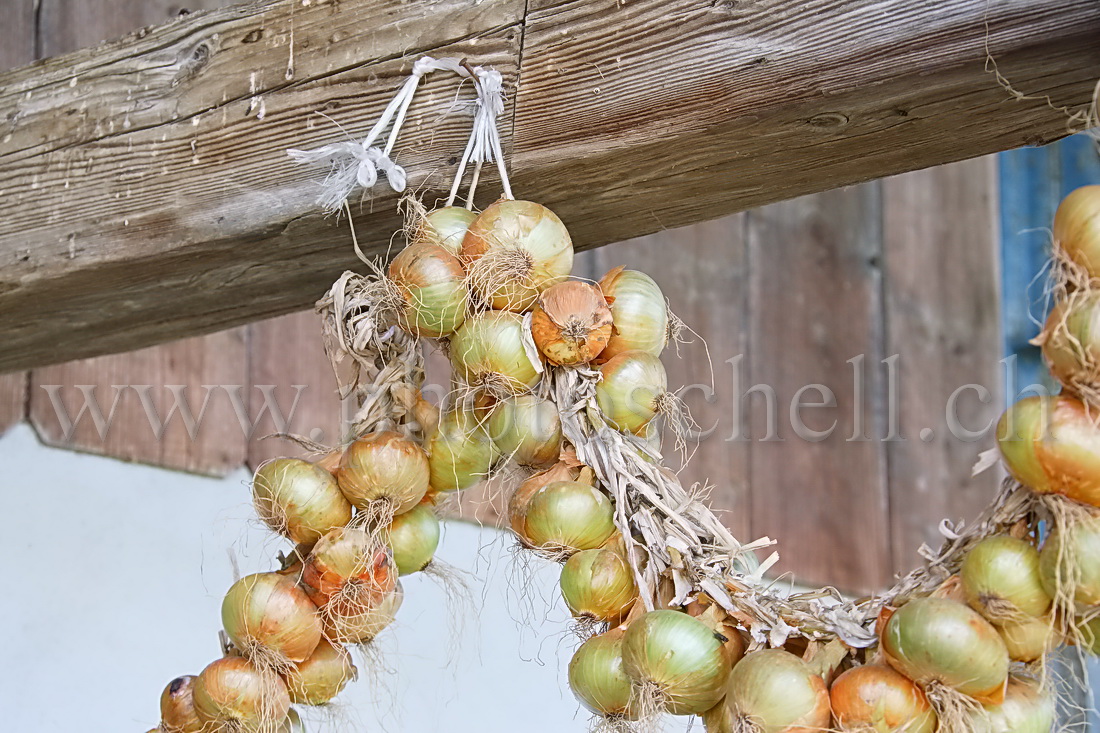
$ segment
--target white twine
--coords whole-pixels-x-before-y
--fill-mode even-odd
[[[398,135],[422,78],[433,71],[448,71],[474,82],[477,108],[469,141],[460,162],[448,203],[453,202],[469,161],[476,163],[469,199],[473,198],[481,165],[496,160],[500,174],[505,198],[513,198],[504,162],[497,121],[504,108],[501,74],[495,70],[469,66],[464,60],[453,58],[435,59],[425,55],[415,62],[410,75],[362,142],[350,140],[308,150],[288,149],[288,155],[298,163],[330,166],[330,173],[323,183],[318,202],[328,214],[339,210],[358,186],[368,190],[377,183],[379,172],[385,175],[390,187],[396,192],[404,191],[407,184],[406,171],[391,158]],[[383,149],[375,145],[387,128],[391,128]]]

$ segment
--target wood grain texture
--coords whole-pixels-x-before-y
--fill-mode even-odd
[[[942,518],[973,520],[995,495],[999,478],[995,470],[971,478],[971,469],[980,452],[994,447],[993,425],[1003,405],[998,274],[998,237],[996,223],[996,160],[990,157],[891,178],[883,182],[885,300],[887,319],[887,353],[899,355],[900,375],[897,408],[901,440],[886,442],[889,467],[891,536],[896,570],[908,570],[920,561],[916,551],[923,542],[937,548],[943,537],[936,530]],[[947,411],[957,389],[955,414],[963,430],[985,434],[980,437],[948,432]],[[985,390],[985,405],[976,389],[965,385],[976,385]]]
[[[537,2],[526,12],[523,0],[401,2],[397,0],[315,0],[307,4],[268,0],[190,16],[119,41],[0,76],[0,170],[3,174],[0,223],[0,308],[5,314],[0,370],[110,352],[201,333],[307,307],[350,260],[345,229],[315,210],[317,175],[291,166],[284,150],[338,140],[339,132],[313,112],[322,111],[360,135],[420,53],[467,56],[504,73],[515,142],[512,160],[518,193],[555,207],[583,247],[601,245],[814,191],[1061,136],[1066,120],[1040,100],[1014,102],[984,69],[986,44],[1016,88],[1070,105],[1086,103],[1100,68],[1100,6],[1091,0],[932,1],[870,0],[757,0],[737,3],[691,0]],[[415,173],[412,184],[430,198],[442,187],[469,118],[452,108],[453,87],[432,81],[414,109],[400,161]],[[367,247],[380,252],[398,223],[393,194],[380,190],[355,210]]]
[[[748,215],[748,243],[751,278],[749,301],[752,307],[749,359],[741,394],[756,384],[770,385],[776,393],[776,440],[767,440],[767,411],[763,397],[752,394],[750,460],[752,535],[767,535],[779,541],[779,572],[794,572],[796,580],[810,585],[829,584],[850,591],[869,591],[885,586],[890,576],[885,457],[877,418],[881,407],[880,376],[875,366],[881,357],[881,204],[878,183],[872,183],[762,208]],[[835,430],[822,440],[811,440],[797,432],[791,405],[803,386],[821,384],[834,394],[836,407],[805,408],[799,417],[810,430],[826,431],[835,420]],[[861,400],[857,399],[851,359],[864,355],[865,379]],[[817,404],[828,399],[812,388],[800,401]],[[857,433],[864,439],[850,440]]]

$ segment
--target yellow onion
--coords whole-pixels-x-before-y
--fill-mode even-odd
[[[922,686],[935,681],[953,688],[982,702],[995,702],[1000,700],[1008,674],[1009,658],[1005,644],[995,628],[974,610],[963,604],[946,598],[928,597],[911,600],[894,612],[886,623],[881,636],[881,646],[889,665]]]
[[[355,607],[375,605],[395,587],[397,576],[389,550],[380,544],[364,530],[359,528],[338,528],[325,535],[313,548],[304,565],[302,581],[310,600],[318,607],[323,607],[338,598],[343,603]]]
[[[532,312],[532,337],[538,349],[549,362],[558,365],[575,366],[589,363],[605,348],[612,333],[612,315],[605,298],[597,286],[577,281],[566,281],[552,286],[541,294]]]
[[[451,339],[449,357],[456,372],[466,383],[500,397],[525,393],[540,380],[540,374],[523,346],[524,332],[522,316],[502,311],[489,311],[470,317]]]
[[[1058,645],[1059,639],[1053,620],[1048,617],[1025,617],[1021,619],[1007,621],[996,625],[1006,645],[1011,660],[1028,663],[1035,661]]]
[[[1056,244],[1069,259],[1085,268],[1091,278],[1100,277],[1100,185],[1088,185],[1076,189],[1063,199],[1056,211],[1053,224],[1053,237]]]
[[[412,238],[414,242],[425,242],[441,246],[456,256],[460,254],[464,238],[470,225],[477,217],[477,213],[463,207],[449,206],[436,209],[423,215],[417,222]]]
[[[568,671],[569,684],[578,700],[589,710],[600,715],[632,720],[638,717],[631,704],[632,694],[632,680],[623,670],[622,649],[624,630],[617,628],[589,638],[575,652],[569,664]]]
[[[524,539],[533,546],[551,550],[577,551],[597,548],[610,537],[615,530],[612,504],[607,496],[595,488],[581,482],[557,481],[544,486],[532,497],[527,507],[524,526],[525,534]]]
[[[871,664],[849,669],[836,678],[830,689],[831,704],[838,728],[842,731],[885,733],[934,733],[937,725],[937,717],[921,688],[903,675],[887,666]]]
[[[393,561],[400,575],[407,575],[424,569],[431,561],[438,546],[440,534],[440,525],[435,513],[430,506],[423,504],[394,518],[389,526],[387,534],[388,542],[393,554]]]
[[[596,362],[605,362],[623,352],[639,350],[659,357],[667,342],[669,318],[665,297],[656,283],[645,273],[617,267],[608,272],[598,283],[602,293],[609,299],[614,325],[612,335],[606,347],[596,358]]]
[[[230,640],[248,657],[277,665],[305,661],[317,647],[322,634],[321,622],[314,604],[292,577],[272,572],[245,576],[232,585],[224,598],[221,611],[223,626]]]
[[[747,654],[733,669],[726,687],[726,704],[738,721],[751,721],[763,733],[805,733],[827,729],[830,721],[830,706],[829,693],[821,677],[813,673],[800,658],[782,649],[765,649]]]
[[[375,604],[371,606],[347,603],[337,598],[321,610],[327,637],[332,640],[343,643],[365,644],[371,642],[375,636],[392,623],[403,601],[403,589],[398,581],[394,588]]]
[[[284,677],[289,693],[290,701],[297,704],[318,705],[327,703],[336,697],[349,681],[355,678],[357,671],[347,650],[323,638],[314,653],[305,661],[295,665],[285,672]]]
[[[984,714],[974,715],[972,722],[974,733],[1050,733],[1054,726],[1055,718],[1055,704],[1049,693],[1041,689],[1035,682],[1011,676],[1008,683],[1004,701],[996,705],[985,705]]]
[[[203,731],[251,733],[267,733],[278,729],[279,724],[287,718],[290,705],[288,690],[282,679],[271,670],[261,670],[242,657],[226,657],[211,663],[195,679],[193,690],[194,707],[199,719],[204,725]]]
[[[1045,614],[1051,608],[1052,600],[1043,588],[1039,572],[1039,551],[1027,541],[1006,536],[993,536],[981,540],[969,550],[962,563],[959,575],[964,594],[971,607],[996,624],[1008,620],[1021,620],[1020,615],[1035,617]]]
[[[631,568],[624,558],[610,549],[593,549],[579,552],[571,556],[564,565],[560,577],[560,587],[568,608],[575,617],[615,623],[620,620],[629,610],[636,598],[637,590]]]
[[[424,496],[429,486],[429,467],[427,457],[418,445],[395,432],[375,432],[363,436],[347,447],[341,461],[337,476],[340,488],[351,503],[361,510],[384,513],[400,514],[416,506]]]
[[[1057,598],[1069,591],[1073,592],[1073,602],[1083,609],[1100,604],[1100,517],[1089,517],[1052,531],[1045,541],[1040,552],[1039,572],[1043,587],[1050,596]]]
[[[1100,380],[1100,293],[1089,291],[1073,294],[1068,298],[1056,302],[1047,318],[1043,331],[1035,342],[1041,346],[1043,355],[1051,373],[1059,382],[1073,389],[1083,385],[1093,385]]]
[[[482,422],[474,413],[458,409],[445,413],[427,441],[430,482],[431,489],[439,492],[458,491],[469,487],[486,478],[497,457],[496,448]]]
[[[440,245],[424,242],[411,244],[399,253],[390,264],[389,276],[400,298],[397,310],[400,326],[414,336],[434,338],[450,335],[462,325],[466,318],[468,305],[468,292],[465,285],[465,272],[457,256]]]
[[[311,544],[332,528],[346,525],[352,518],[352,507],[340,490],[334,477],[325,469],[303,460],[291,458],[278,458],[265,463],[257,470],[253,480],[253,503],[259,516],[270,528],[297,543]]]
[[[598,406],[611,423],[619,429],[634,433],[641,431],[662,409],[662,404],[667,394],[667,377],[660,359],[648,353],[640,351],[629,351],[620,353],[605,363],[600,369],[602,377],[596,386],[596,398]]]
[[[1001,418],[997,432],[998,445],[1012,476],[1037,493],[1056,493],[1093,506],[1100,506],[1100,429],[1082,402],[1072,396],[1060,395],[1052,398],[1029,397],[1015,403]]]
[[[577,480],[581,472],[580,467],[571,465],[565,462],[559,462],[547,470],[534,474],[519,485],[510,496],[507,509],[509,525],[514,532],[521,538],[526,538],[526,515],[531,499],[544,487],[551,483],[558,481],[572,481]]]
[[[186,675],[174,679],[166,686],[160,698],[161,726],[163,733],[202,733],[203,724],[195,710],[193,696],[194,676]]]
[[[655,693],[670,713],[679,715],[703,713],[714,706],[722,697],[732,667],[724,646],[725,639],[697,619],[679,611],[662,609],[648,612],[629,624],[622,641],[623,669],[641,688],[641,695]]]
[[[561,220],[547,208],[537,203],[519,200],[501,200],[487,207],[471,224],[463,241],[461,256],[467,270],[470,287],[492,309],[523,312],[531,307],[540,293],[555,283],[565,280],[572,268],[574,251],[569,234]]]
[[[552,401],[533,395],[522,395],[500,401],[493,409],[488,422],[488,432],[499,453],[520,465],[535,468],[546,468],[557,462],[561,451],[562,436],[561,425],[556,405]]]

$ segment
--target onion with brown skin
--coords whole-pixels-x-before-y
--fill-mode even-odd
[[[605,298],[597,286],[577,281],[566,281],[552,286],[541,294],[532,312],[532,335],[537,348],[549,362],[556,365],[575,366],[589,363],[605,348],[612,333],[612,315]]]
[[[887,666],[871,664],[849,669],[837,677],[830,690],[831,707],[838,727],[841,731],[885,733],[934,733],[937,726],[937,716],[920,687],[903,675]]]
[[[393,589],[376,604],[371,606],[343,602],[339,597],[322,610],[322,616],[325,626],[326,637],[334,641],[352,644],[368,644],[382,631],[392,623],[403,601],[403,590],[399,580]]]
[[[222,602],[222,625],[233,644],[247,657],[258,663],[283,668],[290,662],[302,662],[311,655],[320,641],[322,632],[321,622],[314,604],[291,576],[270,572],[245,576],[232,585]]]
[[[226,657],[211,663],[196,678],[193,687],[193,697],[196,714],[204,726],[203,733],[269,733],[279,728],[280,723],[286,719],[290,708],[289,693],[283,680],[274,672],[261,670],[242,657]]]
[[[466,320],[468,305],[468,292],[465,286],[465,272],[457,256],[440,245],[423,242],[410,244],[394,258],[389,267],[389,276],[399,298],[397,308],[398,322],[404,330],[417,337],[437,338],[453,334]]]
[[[297,543],[312,544],[332,528],[346,525],[352,518],[352,507],[340,490],[334,477],[326,469],[303,460],[292,458],[279,458],[263,463],[256,472],[252,484],[254,506],[259,516],[270,528]]]
[[[337,476],[340,489],[351,503],[359,509],[379,516],[370,518],[387,520],[416,506],[423,498],[429,487],[430,471],[427,457],[419,445],[395,432],[375,432],[363,436],[349,445],[343,454]]]
[[[160,699],[161,721],[161,727],[164,733],[202,733],[203,723],[199,718],[194,706],[193,693],[193,688],[196,676],[186,675],[172,680],[163,691]]]
[[[292,704],[320,705],[330,702],[340,693],[349,681],[355,678],[357,671],[347,650],[323,638],[314,652],[307,660],[295,665],[285,672],[284,677]]]
[[[304,565],[302,581],[310,600],[320,608],[326,606],[336,597],[346,604],[369,607],[375,605],[396,586],[397,574],[390,551],[366,531],[359,528],[340,528],[330,532],[315,545]]]
[[[1064,198],[1055,213],[1052,232],[1055,244],[1059,251],[1086,271],[1090,278],[1100,277],[1100,185],[1088,185],[1076,189]]]

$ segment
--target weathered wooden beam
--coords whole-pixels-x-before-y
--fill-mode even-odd
[[[551,205],[569,225],[579,246],[591,247],[819,190],[1059,137],[1069,129],[1065,108],[1085,106],[1100,75],[1100,5],[1094,0],[590,0],[430,0],[268,0],[190,16],[115,42],[0,74],[0,371],[118,351],[222,328],[308,306],[341,269],[353,264],[346,220],[320,217],[314,204],[320,173],[293,166],[284,151],[341,139],[337,125],[360,137],[419,54],[464,56],[502,71],[508,94],[505,135],[518,194]],[[413,109],[399,153],[416,189],[431,199],[446,186],[470,119],[448,82],[429,80]],[[384,252],[398,223],[395,196],[382,185],[352,208],[361,245]],[[986,68],[990,55],[1014,87],[1032,98],[1016,100]],[[481,187],[487,197],[499,189],[491,178]]]

